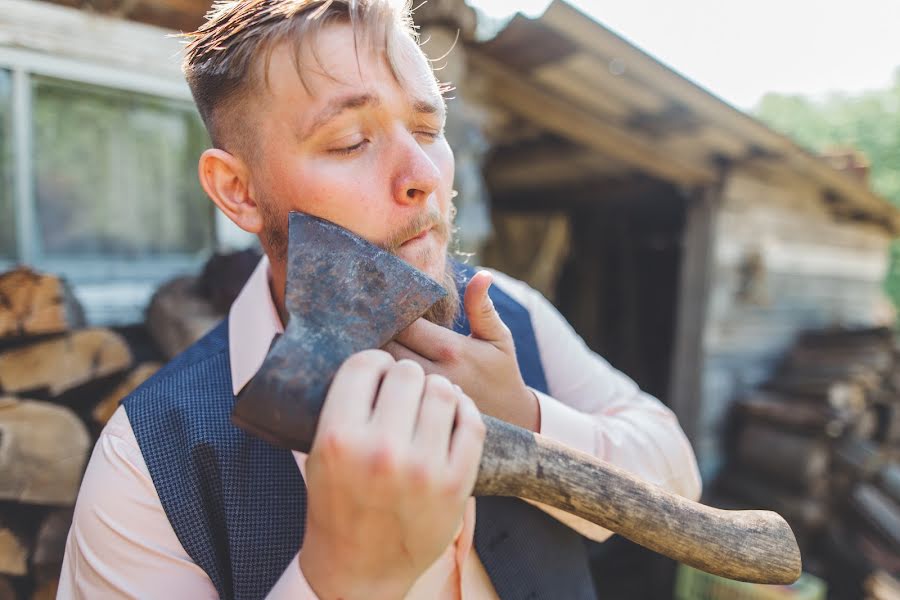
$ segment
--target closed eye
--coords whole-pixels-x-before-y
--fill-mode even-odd
[[[429,140],[434,140],[440,137],[441,133],[433,131],[418,131],[414,134],[423,136]]]
[[[360,150],[369,143],[369,139],[364,139],[359,142],[350,146],[339,148],[333,149],[328,152],[339,155],[350,155]]]

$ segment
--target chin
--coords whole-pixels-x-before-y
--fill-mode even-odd
[[[421,241],[413,243],[410,247],[401,247],[398,253],[399,257],[412,266],[426,274],[433,279],[437,281],[442,281],[444,277],[447,264],[447,244],[425,243]]]

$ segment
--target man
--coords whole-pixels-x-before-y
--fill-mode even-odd
[[[611,533],[570,515],[510,498],[470,498],[485,434],[478,410],[563,441],[695,500],[701,491],[694,456],[672,413],[591,352],[545,299],[523,284],[498,273],[469,271],[446,260],[452,216],[453,155],[443,135],[445,109],[437,82],[415,39],[408,10],[384,1],[247,0],[219,5],[188,45],[184,71],[215,146],[200,158],[199,175],[208,196],[238,227],[258,235],[266,254],[223,323],[130,396],[102,433],[85,476],[68,541],[60,597],[213,598],[593,598],[581,534],[602,541]],[[341,367],[328,394],[310,455],[277,449],[235,428],[227,419],[236,395],[257,371],[275,335],[283,330],[288,211],[300,210],[335,222],[388,249],[446,286],[452,298],[412,325],[384,349],[355,354]]]

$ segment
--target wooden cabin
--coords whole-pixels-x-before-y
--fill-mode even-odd
[[[439,77],[455,83],[447,132],[457,156],[462,248],[476,253],[477,260],[530,282],[552,299],[589,344],[677,413],[697,452],[705,478],[721,465],[721,419],[735,397],[764,380],[800,331],[834,325],[869,325],[891,321],[882,291],[890,242],[900,229],[900,213],[862,181],[837,170],[685,78],[566,3],[556,0],[539,19],[516,18],[491,28],[460,0],[429,1],[416,14],[430,56],[442,56],[460,36]],[[198,26],[209,4],[201,0],[6,0],[0,34],[0,268],[20,262],[67,276],[94,323],[138,322],[151,292],[164,280],[199,268],[212,249],[243,247],[252,242],[212,209],[196,181],[196,156],[208,143],[179,70],[179,41],[169,35]]]

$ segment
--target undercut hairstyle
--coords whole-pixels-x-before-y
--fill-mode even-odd
[[[249,136],[248,117],[239,112],[250,98],[268,85],[268,69],[272,51],[283,42],[291,44],[294,66],[303,85],[310,91],[301,68],[301,58],[305,50],[310,50],[315,61],[321,65],[315,42],[318,32],[330,23],[349,23],[352,28],[357,59],[361,50],[385,54],[393,75],[402,82],[402,75],[397,68],[399,52],[397,41],[402,36],[408,36],[418,43],[418,33],[411,18],[411,0],[216,0],[200,28],[183,36],[187,41],[182,69],[199,112],[215,147],[231,151],[238,149]]]

